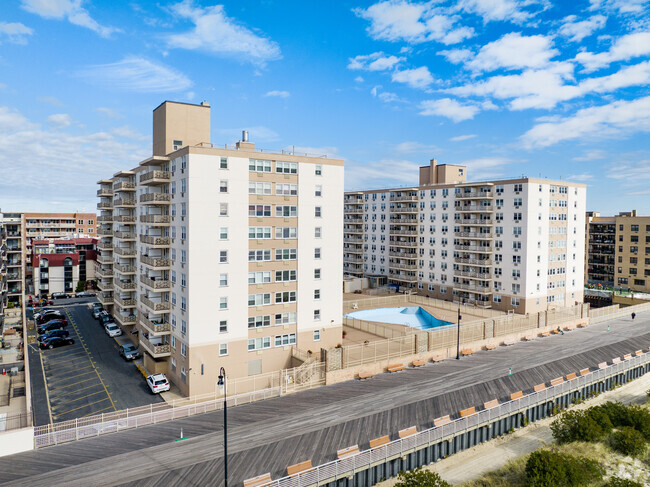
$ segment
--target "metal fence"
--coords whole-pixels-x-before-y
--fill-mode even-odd
[[[646,353],[627,361],[611,365],[603,369],[598,369],[575,379],[524,396],[520,399],[506,402],[468,417],[460,418],[445,425],[428,429],[406,438],[395,440],[381,447],[364,451],[354,456],[322,464],[307,472],[279,479],[267,485],[279,487],[299,487],[323,484],[368,468],[377,463],[385,462],[390,458],[398,457],[457,435],[523,411],[534,405],[553,401],[558,398],[632,369],[647,364],[650,360],[650,354]]]
[[[14,414],[0,415],[0,432],[23,428],[27,427],[32,426],[32,417],[31,412],[24,412],[22,413]]]
[[[395,294],[395,295],[370,298],[351,299],[344,302],[343,309],[345,313],[357,310],[368,309],[376,307],[405,306],[414,304],[432,307],[447,310],[457,311],[459,307],[458,303],[451,302],[414,294]],[[505,314],[500,311],[489,309],[476,308],[472,306],[460,304],[461,313],[472,314],[476,316],[487,317],[501,316]]]
[[[590,323],[598,323],[612,319],[630,316],[632,312],[637,313],[645,311],[650,311],[650,302],[646,302],[640,304],[629,306],[622,308],[617,304],[612,306],[594,309],[590,309],[589,313]]]

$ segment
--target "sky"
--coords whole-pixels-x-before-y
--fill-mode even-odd
[[[400,1],[244,1],[218,3],[208,0],[165,1],[3,0],[0,15],[0,206],[5,211],[96,211],[96,181],[133,166],[151,154],[152,110],[165,100],[211,104],[213,144],[234,144],[245,128],[259,149],[288,150],[345,159],[346,190],[417,185],[418,168],[434,158],[441,164],[467,164],[469,181],[525,176],[574,181],[588,185],[587,208],[607,215],[633,209],[650,216],[650,0],[473,0],[418,2]]]

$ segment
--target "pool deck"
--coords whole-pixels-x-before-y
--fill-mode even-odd
[[[309,459],[316,465],[336,459],[336,450],[357,444],[363,450],[367,449],[370,439],[385,435],[395,438],[401,429],[416,426],[420,431],[432,426],[433,419],[448,414],[457,415],[460,410],[496,398],[505,401],[513,391],[531,391],[533,386],[587,367],[597,368],[598,363],[650,346],[650,314],[644,312],[633,321],[628,317],[593,325],[567,333],[486,352],[480,352],[458,361],[453,359],[394,374],[382,374],[365,381],[350,381],[232,408],[228,410],[229,466],[229,483],[241,487],[243,480],[269,472],[274,480],[286,475],[286,466]],[[223,449],[222,412],[218,411],[83,440],[0,458],[0,486],[82,487],[90,485],[141,487],[159,485],[169,487],[219,485],[223,475]],[[186,440],[177,442],[182,428]],[[507,376],[510,366],[514,375]]]

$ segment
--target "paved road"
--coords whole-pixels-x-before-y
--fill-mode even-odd
[[[86,303],[70,304],[64,308],[68,316],[70,337],[75,338],[75,344],[51,350],[39,351],[35,344],[29,346],[30,369],[32,373],[32,386],[34,418],[36,425],[46,424],[51,421],[58,422],[111,411],[156,403],[162,401],[161,397],[151,394],[144,379],[133,363],[124,361],[118,352],[118,345],[113,338],[108,337],[99,322],[93,319]],[[71,300],[65,300],[67,305]]]
[[[229,468],[232,485],[241,485],[241,480],[270,471],[274,479],[283,476],[287,465],[311,458],[315,465],[335,459],[337,449],[357,444],[363,449],[368,448],[368,440],[389,433],[393,438],[399,430],[415,425],[420,430],[430,427],[434,418],[448,414],[457,415],[460,410],[494,398],[504,401],[515,390],[531,391],[533,385],[597,364],[650,345],[650,313],[643,313],[634,322],[629,318],[593,325],[585,329],[476,354],[458,361],[450,360],[394,374],[381,374],[367,381],[351,381],[229,409]],[[216,412],[159,424],[0,458],[0,481],[13,486],[60,486],[113,485],[146,486],[156,485],[175,486],[218,485],[223,472],[222,413]],[[176,442],[182,431],[187,440]],[[513,367],[513,376],[506,376],[508,367]]]

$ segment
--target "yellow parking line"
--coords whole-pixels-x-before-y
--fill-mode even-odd
[[[42,355],[39,350],[39,356],[42,369],[44,384],[45,389],[46,401],[48,409],[48,413],[50,421],[50,425],[51,424],[53,423],[51,407],[50,406],[50,402],[47,382],[42,357]]]
[[[60,386],[57,386],[56,389],[58,390],[63,389],[77,385],[91,380],[94,380],[94,378],[90,378],[84,380],[58,387]]]
[[[74,394],[75,393],[96,387],[100,387],[98,386],[101,384],[95,383],[85,387],[77,389],[74,390]],[[70,386],[64,386],[66,387],[59,388],[55,388],[53,389],[53,393],[60,392],[60,389],[64,389]],[[69,392],[65,393],[68,394],[72,394]]]
[[[68,414],[72,412],[92,405],[97,404],[103,401],[108,398],[104,398],[100,400],[92,403],[91,403],[72,409],[68,411],[57,413],[56,416],[59,417],[63,415]]]
[[[98,414],[104,411],[112,409],[110,408],[112,407],[109,407],[96,411],[91,412],[79,417],[81,418],[89,416]]]
[[[62,402],[57,404],[57,407],[64,405],[69,404],[75,403],[81,400],[98,394],[102,394],[103,392],[101,389],[100,391],[82,396],[66,402]],[[66,413],[61,413],[64,414]]]
[[[46,362],[58,363],[65,362],[72,362],[76,360],[84,359],[88,360],[86,359],[88,358],[83,355],[79,355],[81,356],[76,356],[71,358],[68,360],[63,359],[53,358],[46,356],[45,359]]]
[[[87,371],[89,372],[84,372],[84,373],[73,376],[63,378],[61,379],[65,381],[65,380],[77,377],[80,377],[88,374],[92,374],[92,371]]]

